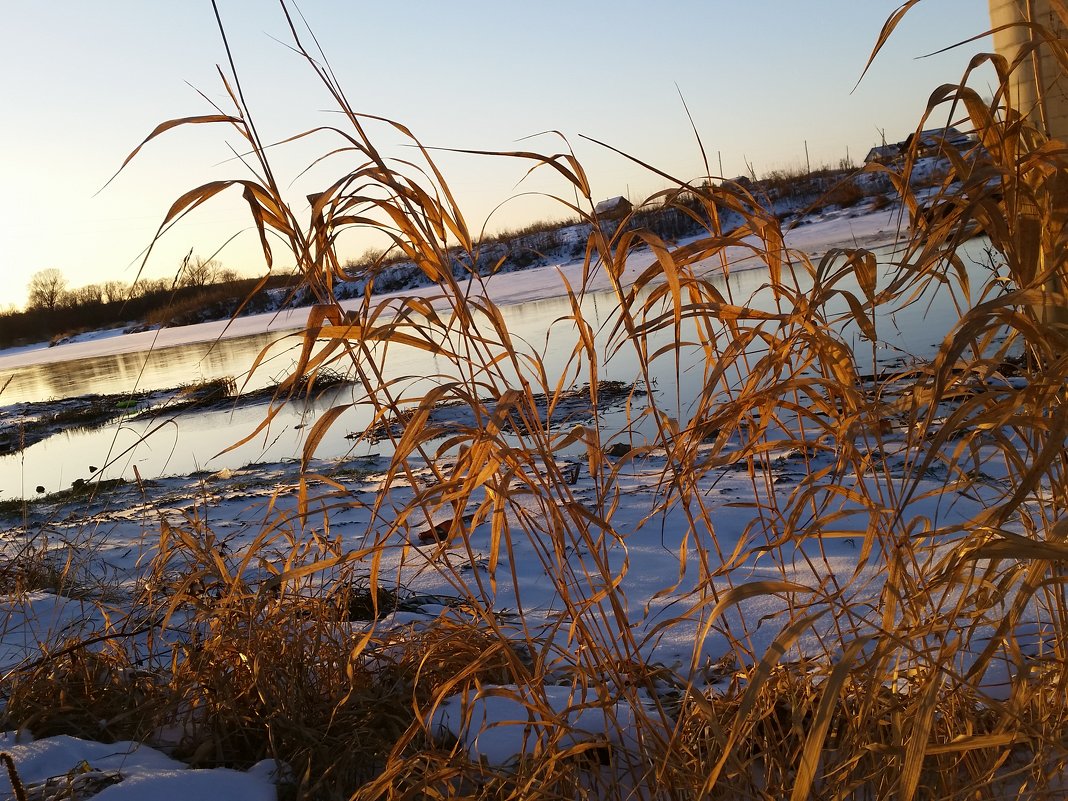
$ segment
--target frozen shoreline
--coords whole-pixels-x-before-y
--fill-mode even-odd
[[[60,363],[80,359],[140,352],[183,345],[269,333],[284,333],[302,329],[308,312],[305,307],[185,326],[126,334],[122,329],[111,329],[84,334],[67,343],[52,347],[46,342],[0,350],[0,372],[31,365]],[[900,207],[893,205],[885,209],[861,214],[847,209],[816,217],[786,233],[786,246],[815,258],[834,247],[877,247],[895,242],[899,233]],[[575,287],[581,279],[582,261],[562,263],[495,275],[486,280],[488,295],[497,305],[511,305],[565,295],[562,276]],[[633,254],[622,277],[624,284],[632,282],[652,261],[652,255],[647,251]],[[439,291],[435,285],[375,295],[377,301],[399,296],[429,296]],[[587,286],[588,291],[608,290],[611,286],[603,271],[598,270]],[[746,266],[741,248],[733,254],[740,259],[731,268],[736,271],[758,268],[759,264]],[[717,264],[709,267],[713,270],[720,269]],[[345,306],[353,301],[341,301]]]

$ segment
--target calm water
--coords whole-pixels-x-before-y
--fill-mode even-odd
[[[227,376],[242,378],[257,355],[265,348],[270,348],[263,364],[248,381],[247,389],[255,389],[275,383],[293,365],[294,348],[299,348],[299,341],[278,332],[107,356],[72,360],[54,364],[31,365],[10,371],[0,371],[0,387],[10,379],[0,399],[3,404],[70,397],[93,393],[100,394],[128,393],[137,390],[169,389],[177,386]]]
[[[311,422],[323,411],[338,404],[352,405],[334,424],[315,454],[326,458],[369,453],[374,447],[362,444],[357,451],[344,434],[364,428],[371,419],[370,409],[354,386],[332,390],[308,403],[290,404],[250,442],[225,454],[220,452],[254,430],[264,419],[265,406],[184,414],[148,422],[126,422],[98,430],[63,433],[0,461],[0,499],[30,495],[39,483],[51,492],[68,486],[76,479],[90,477],[89,465],[99,468],[104,477],[134,478],[134,469],[147,478],[299,457]],[[67,397],[89,393],[118,393],[165,388],[223,376],[235,376],[252,389],[276,383],[294,363],[299,345],[297,339],[275,333],[242,338],[17,369],[4,393],[4,402]],[[567,298],[552,298],[501,309],[518,350],[537,353],[552,382],[564,370],[576,337]],[[892,362],[908,354],[922,359],[931,355],[957,316],[949,293],[941,292],[877,323],[882,342],[878,350],[861,347],[871,361]],[[638,375],[633,351],[628,345],[614,350],[605,330],[617,302],[611,293],[596,293],[585,298],[582,312],[598,332],[598,350],[602,359],[601,378],[633,382]],[[653,363],[660,403],[685,418],[687,403],[701,390],[701,370],[694,367],[701,349],[696,345],[685,350],[681,372],[677,373],[673,356]],[[410,388],[430,387],[449,374],[444,360],[410,349],[391,347],[384,359],[386,377]],[[720,291],[738,300],[752,297],[749,306],[771,310],[770,294],[761,290],[768,276],[757,269],[715,279]],[[970,271],[974,292],[988,273],[973,262]],[[267,347],[267,358],[252,376],[246,375],[251,363]],[[967,250],[981,256],[984,240],[973,240]],[[846,330],[842,334],[859,345],[859,334]],[[855,284],[843,282],[841,289],[856,290]],[[10,376],[0,374],[0,386]]]

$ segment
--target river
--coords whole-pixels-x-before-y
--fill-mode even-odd
[[[312,421],[325,409],[341,404],[350,405],[317,448],[316,455],[330,459],[373,452],[377,446],[364,443],[355,448],[345,434],[362,429],[371,419],[369,407],[353,386],[347,385],[326,391],[309,402],[289,403],[263,432],[239,448],[225,449],[257,428],[267,408],[261,404],[221,410],[181,413],[148,421],[116,423],[100,429],[61,433],[0,460],[0,499],[28,496],[38,484],[53,492],[91,474],[109,478],[150,478],[298,458]],[[94,393],[112,394],[165,388],[231,375],[248,390],[274,384],[288,372],[296,357],[299,339],[287,333],[262,334],[124,354],[21,367],[0,376],[4,404]],[[957,317],[951,293],[941,290],[899,312],[877,319],[880,342],[877,349],[860,342],[859,332],[847,329],[841,333],[867,362],[861,366],[930,357]],[[575,338],[569,302],[564,296],[501,307],[510,335],[542,363],[551,382],[563,371]],[[617,305],[613,293],[597,292],[585,296],[582,313],[599,333],[598,348],[603,358],[600,377],[631,383],[638,377],[634,350],[624,347],[605,356],[606,327]],[[701,348],[688,348],[678,374],[673,358],[654,361],[654,377],[661,403],[685,416],[686,405],[700,391],[701,370],[692,368]],[[414,349],[391,348],[384,367],[386,379],[402,379],[408,386],[431,385],[448,377],[444,361]],[[747,270],[713,278],[720,291],[735,298],[750,298],[750,307],[771,309],[766,270]],[[974,293],[989,275],[982,262],[985,239],[971,241],[964,250]],[[266,349],[267,356],[253,375],[247,375],[251,363]],[[667,343],[665,334],[652,347]],[[848,281],[841,288],[856,290]]]

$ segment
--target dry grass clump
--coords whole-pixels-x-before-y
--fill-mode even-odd
[[[821,201],[827,204],[846,208],[854,206],[866,197],[865,191],[852,180],[846,179],[837,184],[821,197]]]
[[[194,403],[213,403],[232,397],[238,389],[235,379],[230,375],[217,378],[205,380],[188,384],[179,388],[179,398]]]
[[[122,650],[94,650],[79,639],[59,643],[53,653],[46,653],[36,666],[21,671],[8,696],[5,714],[11,720],[40,737],[66,734],[108,742],[148,736],[143,722],[148,715],[146,706],[159,704],[163,696],[160,678],[130,664]]]
[[[407,686],[417,691],[414,700],[419,707],[447,694],[459,691],[474,683],[508,684],[529,673],[531,667],[511,640],[501,632],[471,620],[457,620],[444,617],[430,625],[392,635],[381,647],[387,652],[396,646],[396,652],[390,660],[392,667]]]
[[[337,102],[340,176],[313,197],[305,223],[286,202],[234,75],[227,84],[235,110],[185,122],[226,125],[246,141],[254,177],[196,187],[174,202],[164,228],[228,187],[241,187],[270,265],[279,239],[286,244],[316,305],[309,315],[303,352],[279,400],[327,369],[351,378],[372,419],[362,437],[382,436],[392,448],[381,491],[368,505],[373,523],[344,541],[330,534],[330,511],[348,502],[343,487],[302,478],[295,511],[269,515],[254,542],[231,554],[201,520],[165,527],[141,607],[152,632],[122,657],[54,654],[14,680],[8,719],[44,721],[43,687],[69,684],[71,725],[89,726],[94,696],[106,710],[142,665],[157,678],[127,720],[143,739],[165,741],[195,764],[247,764],[269,754],[289,763],[300,797],[413,798],[941,798],[1056,797],[1068,754],[1064,739],[1068,604],[1061,564],[1068,555],[1068,372],[1065,282],[1068,277],[1068,152],[1020,116],[1009,94],[1013,65],[992,56],[1001,84],[989,101],[964,85],[938,89],[924,118],[968,116],[983,150],[949,155],[952,168],[932,198],[918,200],[909,181],[915,152],[893,169],[878,164],[917,224],[887,268],[867,249],[835,250],[817,262],[786,247],[779,221],[743,185],[675,182],[649,202],[668,205],[704,234],[680,247],[627,220],[599,220],[585,173],[573,154],[499,153],[560,175],[562,204],[590,228],[580,280],[566,287],[570,308],[562,372],[551,376],[539,351],[514,338],[474,267],[476,243],[430,155],[402,125],[356,114],[320,54],[309,52],[294,24],[292,43]],[[626,469],[648,456],[662,465],[649,521],[670,518],[679,531],[677,573],[662,579],[674,611],[643,635],[633,624],[635,601],[627,597],[631,524],[618,517]],[[333,286],[346,275],[333,247],[341,231],[372,224],[437,288],[434,296],[377,301],[369,291],[351,311],[333,301]],[[481,695],[515,701],[538,737],[507,767],[481,762],[433,727],[434,713],[459,695],[478,703]],[[937,287],[956,303],[956,319],[934,359],[896,372],[878,367],[880,313],[924,304]],[[432,571],[455,591],[456,606],[426,625],[386,630],[381,618],[398,601],[387,565]],[[702,376],[695,398],[672,386],[626,401],[624,425],[609,430],[600,392],[605,362],[623,352],[634,358],[636,386],[652,387],[655,373]],[[496,582],[519,557],[539,565],[553,593],[553,609],[507,620],[493,605]],[[728,545],[708,488],[729,471],[750,482],[745,531]],[[971,287],[958,249],[979,227],[1005,262],[1000,281]],[[728,272],[740,252],[764,268],[767,287],[759,302],[707,277],[711,265]],[[690,664],[670,669],[649,661],[649,643],[680,630],[694,638]],[[581,303],[596,272],[609,276],[616,303],[600,334]],[[402,348],[433,354],[437,375],[391,379],[382,364]],[[421,161],[393,162],[377,150],[366,128],[380,123],[407,138]],[[708,690],[703,649],[714,638],[734,667],[720,692]],[[328,410],[311,428],[302,457],[306,474],[317,446],[348,405]],[[847,539],[855,545],[855,572],[831,571],[831,543]],[[589,419],[576,424],[565,404],[578,386],[589,386]],[[609,721],[594,737],[575,739],[575,710]],[[622,279],[639,245],[654,256],[631,283]],[[782,610],[755,620],[737,610],[757,598]],[[476,553],[470,533],[480,525],[492,532],[489,553]],[[549,690],[563,684],[579,698],[562,712]],[[779,481],[787,457],[805,469],[788,488]],[[454,403],[467,410],[464,418],[437,422],[433,412]],[[567,466],[579,462],[590,492],[579,494]],[[1068,64],[1065,41],[1044,43]],[[776,629],[771,647],[757,646],[766,627]],[[371,612],[352,622],[354,599]],[[373,287],[378,260],[364,266]]]
[[[443,692],[475,682],[510,681],[520,661],[508,641],[472,621],[448,617],[402,636],[377,637],[363,625],[350,623],[334,591],[281,577],[250,579],[249,565],[265,543],[247,552],[229,553],[201,522],[191,518],[187,527],[165,527],[165,536],[135,615],[89,637],[58,642],[31,664],[8,673],[5,720],[43,736],[67,734],[103,741],[138,740],[160,747],[195,766],[247,767],[270,756],[285,761],[295,786],[307,797],[342,797],[380,773],[392,752],[427,742],[419,711]],[[335,583],[351,587],[351,579],[341,575]],[[303,575],[296,566],[289,577]]]
[[[91,554],[95,547],[91,541],[67,542],[41,533],[33,538],[16,543],[8,542],[0,553],[0,595],[18,597],[35,592],[46,592],[69,598],[106,600],[115,597],[115,589],[109,582],[104,571],[92,563]],[[66,497],[86,497],[88,493],[83,485],[61,493]]]
[[[190,325],[210,320],[265,311],[270,308],[269,299],[261,291],[264,287],[254,281],[247,280],[187,288],[162,294],[159,304],[147,309],[141,323],[147,326],[172,327]],[[253,290],[247,297],[242,294],[249,289]]]
[[[395,740],[411,725],[411,709],[396,702],[403,689],[385,670],[373,669],[353,657],[354,643],[341,632],[326,632],[321,625],[294,632],[293,620],[310,619],[307,603],[249,614],[248,610],[220,609],[230,623],[215,623],[198,636],[182,642],[153,643],[137,648],[93,649],[93,643],[64,643],[55,654],[46,654],[37,666],[20,672],[13,683],[4,716],[40,736],[68,734],[106,742],[132,739],[158,746],[197,767],[226,766],[245,768],[268,757],[281,757],[294,772],[294,779],[311,797],[340,796],[377,774]]]
[[[816,662],[778,666],[763,676],[759,670],[736,678],[755,681],[720,694],[687,696],[683,706],[669,766],[675,781],[689,782],[698,763],[708,772],[704,785],[691,790],[711,797],[876,798],[915,796],[944,799],[1027,797],[1055,797],[1060,787],[1057,773],[1064,768],[1065,754],[1048,750],[1047,736],[1066,721],[1064,697],[1038,699],[1056,691],[1047,678],[1036,683],[1021,697],[999,702],[982,692],[945,678],[932,688],[930,675],[916,675],[893,686],[861,671],[830,670]],[[918,749],[925,754],[920,762],[910,758]]]
[[[23,544],[19,549],[5,553],[0,559],[0,595],[18,595],[39,590],[53,591],[61,588],[66,584],[64,567],[42,549],[32,544]]]

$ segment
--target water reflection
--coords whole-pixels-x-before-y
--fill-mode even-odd
[[[0,459],[0,498],[17,497],[41,483],[51,492],[88,475],[88,465],[104,466],[104,478],[133,478],[134,466],[144,478],[299,457],[309,424],[321,411],[338,404],[352,405],[334,424],[316,452],[327,459],[351,453],[353,445],[344,435],[362,429],[371,421],[371,409],[356,387],[335,389],[309,404],[296,403],[284,408],[267,429],[239,448],[220,454],[230,444],[253,432],[264,418],[265,406],[180,415],[171,420],[123,424],[93,432],[72,432],[46,440],[17,455]],[[2,399],[6,402],[68,396],[90,392],[110,393],[165,387],[228,375],[242,376],[263,348],[270,346],[270,356],[249,382],[249,389],[269,385],[292,368],[299,340],[274,333],[214,342],[19,369]],[[566,383],[582,384],[589,379],[574,355],[576,327],[569,299],[558,297],[502,308],[509,334],[520,352],[535,357],[551,386],[569,369]],[[944,289],[894,314],[885,314],[877,321],[880,343],[865,343],[854,326],[845,326],[841,335],[855,347],[862,370],[906,355],[927,359],[958,316],[953,295]],[[652,379],[656,382],[659,402],[683,419],[705,383],[704,346],[693,323],[683,323],[679,338],[689,344],[675,350],[671,328],[650,336],[646,353],[664,352],[652,362]],[[635,348],[626,340],[608,341],[619,300],[612,292],[592,293],[582,299],[581,314],[597,334],[598,378],[634,382],[639,374]],[[418,394],[455,375],[448,359],[413,348],[393,346],[375,351],[394,393]],[[764,311],[776,311],[765,271],[751,270],[708,278],[724,296]],[[509,382],[520,372],[537,387],[542,383],[529,363],[519,359],[518,367],[504,360],[496,366]],[[974,258],[968,269],[973,286],[981,286],[985,270]],[[855,280],[843,280],[839,288],[861,294]],[[837,299],[828,311],[844,313],[848,308],[844,299]],[[966,251],[980,255],[984,242],[971,242]]]
[[[256,356],[265,348],[270,348],[268,357],[248,382],[247,389],[256,389],[272,384],[292,366],[299,343],[293,336],[270,333],[210,342],[202,342],[133,353],[126,353],[27,366],[0,373],[0,387],[10,379],[0,399],[4,404],[91,394],[112,394],[169,388],[229,376],[238,377],[240,383]]]
[[[324,410],[341,403],[354,404],[336,423],[335,436],[326,449],[330,456],[361,455],[371,451],[365,444],[356,449],[343,435],[359,426],[359,418],[370,418],[365,407],[357,404],[351,386],[331,389],[308,402],[292,402],[261,432],[244,444],[224,453],[230,446],[254,432],[266,417],[267,405],[261,404],[239,408],[160,416],[150,420],[126,421],[92,431],[67,431],[36,444],[21,453],[0,459],[0,498],[26,497],[40,484],[50,493],[68,487],[77,479],[95,477],[133,479],[185,474],[199,470],[215,471],[253,463],[280,461],[300,456],[310,425]]]

